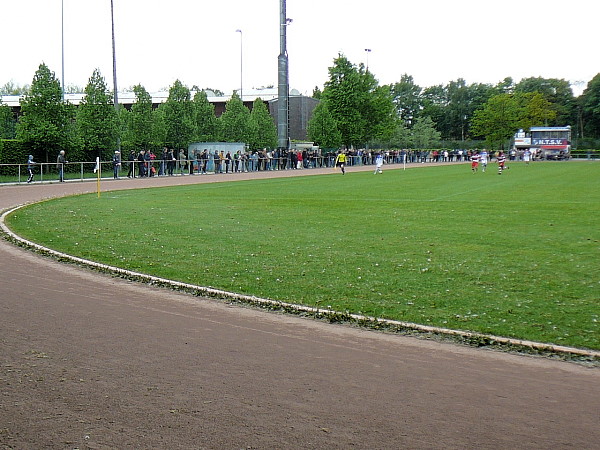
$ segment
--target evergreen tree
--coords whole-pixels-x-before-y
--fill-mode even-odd
[[[273,120],[263,100],[257,98],[253,103],[253,107],[250,113],[249,120],[249,124],[252,131],[252,137],[249,143],[250,149],[258,149],[267,148],[271,149],[277,147],[277,129]]]
[[[127,141],[134,150],[150,149],[156,141],[155,138],[156,129],[152,105],[152,98],[145,88],[140,83],[132,88],[136,96],[136,100],[132,105],[129,116],[128,137]]]
[[[195,133],[195,140],[202,142],[211,142],[216,140],[219,134],[218,129],[218,121],[216,117],[214,105],[208,101],[207,92],[203,90],[195,93],[193,100]]]
[[[421,117],[416,120],[412,130],[412,137],[414,148],[421,149],[430,149],[438,146],[441,138],[441,133],[436,130],[434,123],[430,117]]]
[[[164,115],[164,121],[166,129],[165,144],[170,147],[177,148],[188,148],[189,143],[193,140],[195,134],[194,117],[194,108],[192,103],[190,90],[178,80],[169,88],[169,95],[167,101],[162,105],[159,108]]]
[[[79,136],[84,147],[84,157],[86,161],[94,160],[97,156],[102,160],[110,160],[114,151],[117,150],[118,124],[118,119],[112,96],[108,91],[105,81],[99,70],[95,69],[84,91],[85,95],[77,110],[77,125]]]
[[[228,100],[225,107],[225,112],[219,117],[220,140],[227,142],[240,142],[249,143],[251,139],[250,112],[246,106],[245,107],[236,92],[234,93],[230,100]]]
[[[17,126],[17,139],[21,140],[33,155],[44,155],[46,163],[50,161],[50,154],[53,159],[61,149],[70,150],[76,148],[76,137],[73,129],[74,109],[71,105],[63,103],[60,84],[54,73],[43,62],[39,67],[34,76],[29,93],[21,100],[21,117]],[[75,155],[70,155],[72,161]]]

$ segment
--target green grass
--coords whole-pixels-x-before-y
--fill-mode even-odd
[[[500,177],[491,164],[487,173],[472,174],[467,165],[386,171],[377,177],[370,172],[317,176],[124,191],[64,198],[40,203],[14,213],[8,220],[10,227],[27,238],[74,255],[133,270],[191,283],[280,300],[406,321],[584,348],[600,349],[600,165],[592,162],[562,162],[558,163],[514,164]]]

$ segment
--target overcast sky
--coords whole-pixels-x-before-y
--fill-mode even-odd
[[[560,78],[584,84],[575,89],[576,96],[600,70],[598,57],[600,2],[596,0],[453,0],[373,0],[362,2],[343,0],[287,0],[287,16],[293,20],[287,30],[290,88],[310,94],[315,86],[322,87],[328,76],[328,68],[340,52],[354,64],[365,63],[381,84],[395,83],[404,73],[412,75],[416,84],[426,87],[462,78],[468,83],[497,83],[510,75],[516,81],[526,77]],[[188,86],[218,89],[228,93],[239,88],[241,77],[244,89],[277,84],[277,57],[279,53],[279,0],[114,0],[118,87],[120,91],[139,83],[151,92],[170,87],[177,78]],[[95,68],[99,68],[112,90],[112,58],[110,0],[2,0],[0,86],[10,81],[20,85],[30,84],[39,64],[45,62],[61,80],[61,5],[64,4],[64,26],[65,84],[84,87]],[[240,55],[244,61],[240,76]]]

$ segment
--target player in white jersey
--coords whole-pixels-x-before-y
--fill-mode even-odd
[[[488,153],[484,148],[480,154],[480,163],[482,168],[482,172],[485,172],[486,170],[487,165],[488,161]]]
[[[373,174],[382,173],[382,166],[384,162],[383,155],[380,153],[379,152],[376,156],[375,162],[376,168]]]

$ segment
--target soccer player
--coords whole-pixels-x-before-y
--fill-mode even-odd
[[[384,162],[383,156],[381,153],[377,153],[375,161],[376,168],[373,174],[382,173],[382,166]]]
[[[501,151],[498,156],[497,158],[498,166],[498,174],[500,174],[500,176],[505,168],[505,165],[506,157],[502,151]]]
[[[484,148],[480,154],[480,161],[482,168],[482,172],[485,172],[486,170],[487,165],[488,161],[488,154],[486,150]]]
[[[480,159],[480,156],[478,152],[476,151],[471,157],[471,168],[473,173],[477,172],[478,170],[479,163]]]

